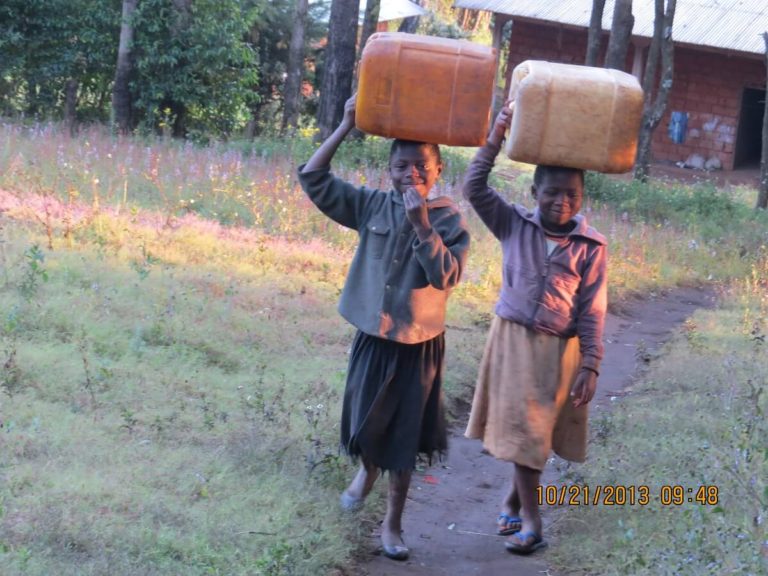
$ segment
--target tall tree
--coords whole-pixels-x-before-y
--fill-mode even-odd
[[[119,20],[120,0],[49,0],[43,1],[17,0],[1,0],[0,5],[0,113],[12,115],[19,113],[36,118],[65,118],[73,126],[82,107],[90,117],[103,118],[101,96],[112,84],[117,44],[117,30],[115,23]]]
[[[188,136],[201,140],[211,137],[225,137],[241,124],[247,113],[247,105],[254,96],[253,86],[257,84],[257,69],[254,49],[248,41],[247,34],[257,13],[249,9],[251,3],[238,0],[140,0],[133,15],[134,41],[132,51],[133,75],[131,86],[134,91],[133,105],[134,121],[143,129],[169,131],[176,137]]]
[[[77,102],[79,82],[76,78],[70,78],[65,85],[64,123],[71,136],[75,136],[77,129]]]
[[[763,120],[762,135],[761,166],[759,192],[756,207],[758,209],[764,210],[768,209],[768,32],[764,32],[763,37],[765,44],[765,60],[767,76],[766,85],[766,94]]]
[[[367,0],[360,40],[360,52],[361,54],[368,39],[376,30],[379,17],[381,0]]]
[[[342,119],[345,101],[351,96],[355,62],[359,7],[359,0],[332,0],[329,24],[328,43],[326,48],[318,114],[319,137],[324,140],[329,136]]]
[[[282,122],[282,131],[289,127],[297,126],[300,108],[301,86],[304,63],[304,55],[305,35],[308,10],[308,0],[296,0],[294,14],[288,61],[284,91],[284,104]]]
[[[132,129],[131,108],[132,98],[129,84],[132,70],[131,52],[133,43],[133,16],[139,0],[122,0],[122,16],[116,68],[112,96],[113,121],[116,129],[122,133],[128,133]]]
[[[586,57],[584,62],[588,66],[597,66],[600,52],[602,36],[602,22],[605,4],[605,0],[593,0],[588,36]]]
[[[613,17],[610,37],[605,62],[605,68],[610,68],[625,71],[626,63],[626,58],[634,22],[634,17],[632,14],[632,0],[616,0],[614,7]]]
[[[647,181],[651,155],[651,144],[653,133],[661,120],[666,110],[669,93],[672,88],[674,73],[674,46],[672,33],[676,4],[676,0],[667,0],[665,13],[664,0],[655,0],[654,33],[650,48],[643,79],[643,86],[645,97],[643,113],[634,172],[634,178],[643,182]],[[662,66],[661,71],[658,75],[658,65]],[[655,85],[659,77],[658,87]]]

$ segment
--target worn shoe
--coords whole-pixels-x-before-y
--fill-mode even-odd
[[[363,507],[364,499],[352,496],[345,490],[340,497],[340,504],[343,510],[350,512],[358,510]]]
[[[511,516],[501,511],[497,519],[497,534],[503,536],[511,535],[519,531],[522,526],[522,518],[515,516]]]
[[[388,558],[399,561],[404,561],[408,559],[410,552],[409,548],[403,545],[396,545],[392,546],[382,545],[381,549],[383,554]]]
[[[548,545],[541,535],[532,531],[516,532],[505,541],[505,546],[507,550],[513,553],[523,555],[530,554],[536,550],[544,548]]]

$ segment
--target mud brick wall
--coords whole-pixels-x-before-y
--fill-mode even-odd
[[[754,59],[720,53],[700,51],[682,47],[675,50],[675,78],[666,113],[654,137],[653,150],[656,157],[671,160],[684,160],[694,153],[699,154],[705,158],[719,157],[725,169],[732,169],[744,88],[765,89],[765,66],[756,54]],[[667,135],[667,128],[672,110],[689,113],[687,136],[684,143],[676,144]]]
[[[673,162],[684,161],[692,154],[699,154],[706,160],[713,157],[719,158],[724,169],[732,169],[740,115],[742,94],[745,87],[765,89],[765,67],[759,55],[728,54],[677,46],[675,53],[675,78],[666,113],[654,134],[653,153],[655,160]],[[529,59],[536,59],[577,64],[583,64],[586,54],[587,30],[513,19],[506,75],[508,88],[511,72],[517,64]],[[673,142],[667,132],[672,110],[689,113],[686,140],[680,144]],[[634,57],[634,46],[630,46],[625,70],[631,70]],[[603,52],[607,46],[607,35],[603,34]]]

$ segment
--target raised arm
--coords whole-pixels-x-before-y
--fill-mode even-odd
[[[463,188],[463,195],[469,201],[484,223],[498,239],[507,235],[507,229],[511,220],[510,213],[514,208],[494,190],[488,186],[488,177],[501,147],[506,131],[510,126],[513,110],[509,103],[505,102],[494,123],[485,145],[478,149],[468,169]]]
[[[314,171],[329,166],[332,159],[340,145],[346,136],[355,126],[355,114],[356,94],[353,94],[346,102],[344,106],[344,113],[342,121],[334,131],[321,145],[312,155],[301,171],[302,173]]]
[[[355,125],[355,94],[345,103],[343,120],[335,130],[312,155],[307,163],[299,168],[299,180],[302,187],[311,200],[322,212],[335,221],[344,226],[357,230],[369,203],[375,195],[375,191],[364,188],[358,188],[330,173],[330,163],[340,144]]]

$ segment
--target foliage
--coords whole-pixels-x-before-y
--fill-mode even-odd
[[[292,29],[295,3],[291,0],[273,0],[268,2],[260,1],[259,16],[250,29],[249,35],[257,55],[260,80],[256,89],[258,97],[251,107],[256,125],[255,133],[273,134],[277,132],[283,101],[283,91],[288,62],[288,51]],[[315,2],[310,5],[304,43],[305,61],[303,80],[310,86],[317,87],[315,64],[322,52],[317,43],[327,34],[327,21],[330,2]],[[316,87],[311,94],[303,93],[302,103],[305,115],[314,117],[316,109]]]
[[[480,11],[468,10],[456,10],[453,0],[436,0],[428,2],[417,2],[427,9],[427,13],[419,18],[416,33],[449,38],[466,39],[483,44],[489,45],[491,41],[490,19],[488,14]],[[389,30],[397,30],[402,20],[390,21]]]
[[[119,27],[114,24],[120,20],[120,0],[8,0],[0,6],[0,56],[0,114],[18,113],[42,119],[60,117],[64,104],[64,85],[72,78],[80,85],[80,113],[83,118],[103,118],[104,104],[110,100],[108,96],[116,59]]]
[[[134,13],[133,72],[131,83],[135,124],[144,132],[159,132],[201,140],[224,138],[242,129],[253,115],[261,117],[260,127],[270,127],[276,109],[282,105],[281,94],[291,30],[293,3],[289,0],[140,0]],[[0,7],[0,115],[55,119],[64,116],[66,82],[77,81],[77,112],[79,121],[106,121],[109,117],[121,18],[121,0],[72,0],[7,0]],[[309,13],[306,52],[311,57],[317,40],[325,34],[323,22],[328,4],[314,3]],[[313,81],[313,70],[307,68],[307,79]]]
[[[164,128],[176,136],[191,136],[196,139],[225,136],[247,119],[248,105],[255,96],[252,90],[257,81],[254,50],[243,40],[258,12],[237,0],[196,0],[180,10],[174,0],[141,0],[134,15],[135,38],[133,47],[136,73],[131,85],[136,97],[135,105],[140,125],[148,129]]]
[[[172,231],[136,223],[127,217],[94,219],[76,230],[75,249],[44,253],[48,281],[25,294],[11,288],[40,275],[36,234],[22,222],[5,221],[14,239],[7,245],[9,284],[0,288],[0,310],[4,310],[0,344],[0,448],[4,455],[0,488],[0,559],[3,575],[166,574],[287,574],[299,576],[326,572],[350,558],[357,538],[336,508],[337,494],[353,470],[338,454],[335,432],[349,330],[334,310],[335,289],[325,279],[339,275],[333,252],[318,246],[303,249],[281,242],[258,244],[255,237],[225,240],[212,235],[204,225]],[[152,273],[143,277],[130,263],[143,252],[157,254]]]
[[[657,183],[611,179],[597,173],[588,173],[586,180],[587,192],[592,201],[609,205],[619,213],[652,224],[664,225],[669,224],[689,230],[697,236],[698,240],[722,248],[724,238],[737,236],[738,257],[755,256],[768,242],[768,237],[765,233],[768,215],[752,211],[744,197],[740,197],[731,190],[719,188],[711,183],[688,185],[672,182],[660,187]]]
[[[294,6],[292,0],[140,0],[132,19],[134,31],[131,88],[134,125],[143,133],[161,133],[202,142],[230,138],[249,126],[249,134],[275,134],[280,116]],[[0,115],[44,120],[64,117],[68,82],[75,88],[77,122],[104,122],[109,119],[122,11],[121,0],[8,0],[0,5]],[[317,79],[321,72],[330,1],[322,0],[310,4],[305,42],[305,62],[301,125],[311,125],[318,105]],[[460,25],[450,2],[440,0],[421,21],[419,33],[489,42],[486,20],[466,17]]]

